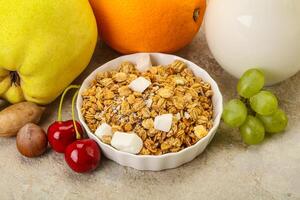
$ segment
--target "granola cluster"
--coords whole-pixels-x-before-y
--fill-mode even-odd
[[[171,152],[177,152],[194,144],[202,138],[206,136],[213,125],[212,117],[213,115],[213,107],[212,100],[213,92],[210,85],[194,75],[184,62],[177,60],[171,64],[166,66],[151,66],[147,72],[140,72],[136,69],[134,64],[127,62],[122,63],[118,70],[103,72],[99,73],[96,78],[90,85],[88,89],[82,93],[83,102],[81,111],[88,126],[92,132],[96,131],[97,127],[103,123],[107,123],[112,127],[113,131],[132,132],[136,133],[143,141],[143,147],[139,154],[144,155],[159,155]],[[154,128],[154,118],[163,114],[173,114],[171,130],[168,132],[159,131]],[[129,84],[139,77],[144,77],[152,83],[143,93],[135,92],[129,88]],[[112,136],[106,136],[101,139],[105,143],[110,144]]]

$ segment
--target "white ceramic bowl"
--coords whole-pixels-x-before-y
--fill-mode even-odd
[[[267,84],[274,84],[284,80],[297,73],[300,69],[300,0],[210,0],[206,11],[205,22],[205,29],[207,41],[212,53],[220,65],[227,71],[238,78],[249,68],[258,67],[265,71]]]
[[[99,144],[104,155],[108,158],[124,166],[128,166],[140,170],[146,170],[157,171],[177,167],[192,160],[202,152],[213,138],[219,125],[223,107],[222,96],[216,82],[210,77],[208,73],[192,62],[176,56],[158,53],[150,53],[151,59],[153,64],[157,64],[166,65],[171,63],[177,59],[182,60],[188,64],[189,68],[193,71],[196,76],[201,77],[205,81],[211,84],[214,94],[213,98],[214,114],[214,121],[213,128],[209,131],[208,135],[192,146],[185,149],[179,152],[166,154],[158,156],[148,155],[135,155],[119,151],[111,146],[104,143],[91,132],[85,122],[80,110],[82,103],[82,97],[79,95],[77,99],[77,108],[79,119],[86,131],[89,137],[95,140]],[[85,79],[80,89],[79,93],[80,95],[90,85],[91,81],[95,79],[97,73],[110,70],[115,69],[124,61],[130,61],[135,63],[140,54],[133,54],[131,55],[123,56],[106,63],[98,68]]]

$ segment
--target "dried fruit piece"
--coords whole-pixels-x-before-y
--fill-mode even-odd
[[[105,136],[111,136],[113,135],[112,128],[111,126],[106,123],[104,123],[100,125],[97,129],[95,133],[96,136],[100,139],[102,139],[104,135]]]
[[[119,132],[115,132],[113,136],[111,141],[111,145],[115,148],[121,151],[129,153],[136,154],[140,152],[143,146],[143,143],[140,137],[139,137],[134,133],[133,132],[129,133]]]
[[[166,132],[170,131],[172,124],[173,115],[171,114],[162,114],[164,115],[160,115],[156,117],[155,116],[154,124],[154,128],[158,130]]]
[[[151,84],[151,82],[143,77],[140,77],[134,80],[129,84],[129,88],[136,92],[138,92],[143,93]]]
[[[208,133],[207,129],[202,125],[197,125],[199,126],[194,127],[194,132],[196,136],[200,139],[206,136]]]
[[[141,54],[138,59],[136,63],[136,67],[138,71],[143,72],[147,71],[152,65],[151,60],[151,58],[149,54],[145,53],[146,54]]]

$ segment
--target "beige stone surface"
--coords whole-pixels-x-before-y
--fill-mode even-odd
[[[284,134],[280,134],[267,138],[262,145],[248,147],[244,146],[237,131],[226,127],[222,124],[214,139],[205,151],[193,161],[178,168],[159,172],[152,172],[138,171],[130,168],[124,167],[104,158],[99,168],[94,172],[87,174],[77,174],[71,171],[64,161],[63,155],[55,153],[50,150],[42,157],[34,159],[29,159],[21,156],[18,152],[15,145],[15,138],[0,138],[0,199],[18,199],[22,200],[33,199],[98,199],[102,200],[119,199],[134,199],[138,200],[147,199],[155,200],[160,199],[235,199],[240,200],[260,199],[293,200],[300,199],[300,73],[286,81],[269,88],[276,93],[281,101],[281,105],[288,114],[290,120],[288,129]],[[209,52],[204,35],[200,32],[191,44],[176,54],[194,62],[208,71],[217,82],[226,100],[236,95],[235,88],[237,80],[224,71],[220,67]],[[104,45],[99,43],[91,63],[85,71],[75,82],[79,83],[98,66],[120,55]],[[47,107],[42,123],[45,129],[56,117],[57,101]],[[64,119],[70,119],[71,104],[69,95],[63,110]]]

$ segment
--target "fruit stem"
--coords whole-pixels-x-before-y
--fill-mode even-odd
[[[60,122],[62,121],[62,106],[64,99],[65,96],[67,92],[71,89],[79,89],[80,87],[80,85],[71,85],[65,89],[61,97],[58,110],[58,114],[57,121]]]
[[[196,8],[194,11],[193,16],[194,21],[197,22],[198,19],[200,14],[200,8]]]
[[[72,99],[72,117],[74,128],[76,133],[76,137],[78,140],[81,139],[81,136],[78,131],[76,122],[75,117],[75,101],[77,96],[79,92],[79,90],[77,90],[74,95]]]
[[[256,116],[255,115],[255,111],[251,108],[250,104],[250,100],[241,96],[239,96],[240,100],[244,103],[247,108],[249,116],[250,115]]]
[[[20,84],[20,78],[17,72],[15,71],[11,71],[10,74],[11,82],[16,85],[19,86]]]

